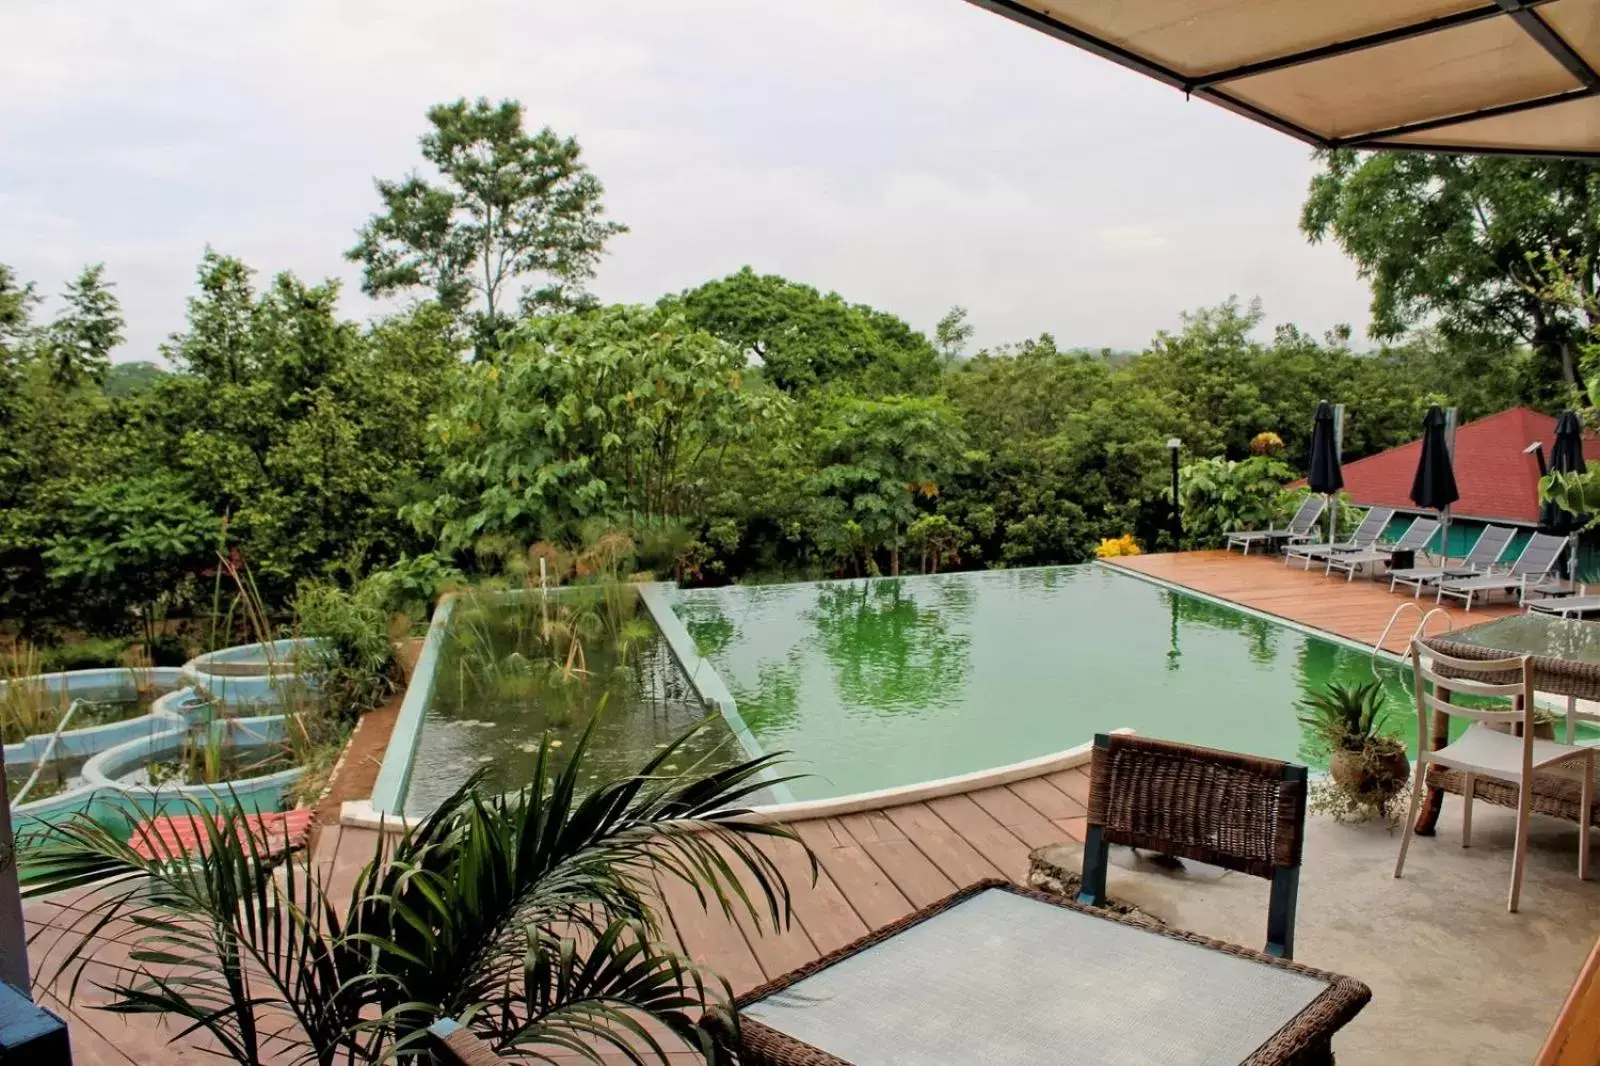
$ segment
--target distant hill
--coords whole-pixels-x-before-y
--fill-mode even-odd
[[[136,394],[152,388],[169,373],[157,364],[147,361],[133,361],[112,364],[104,384],[104,390],[107,395],[120,397]]]

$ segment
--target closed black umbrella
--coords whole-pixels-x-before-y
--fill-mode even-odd
[[[1409,498],[1419,507],[1434,510],[1441,514],[1444,553],[1448,556],[1448,517],[1445,512],[1460,496],[1453,470],[1453,465],[1446,438],[1447,418],[1439,406],[1435,405],[1429,408],[1423,423],[1422,445],[1419,463]]]
[[[1343,481],[1336,430],[1335,408],[1327,401],[1319,401],[1314,417],[1309,459],[1308,486],[1312,491],[1332,498],[1343,488]],[[1331,544],[1337,537],[1337,514],[1336,505],[1329,508],[1328,524],[1328,539]]]
[[[1549,472],[1580,473],[1586,470],[1587,465],[1583,452],[1582,425],[1575,412],[1568,411],[1563,413],[1558,421],[1549,464]],[[1552,535],[1569,536],[1587,524],[1590,516],[1573,514],[1562,509],[1552,502],[1546,502],[1541,506],[1540,519],[1541,528]]]
[[[1339,492],[1344,485],[1335,429],[1335,416],[1333,406],[1326,401],[1320,401],[1315,412],[1310,448],[1308,485],[1312,492],[1329,495]]]

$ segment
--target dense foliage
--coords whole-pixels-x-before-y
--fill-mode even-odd
[[[1303,468],[1316,401],[1347,403],[1346,455],[1363,456],[1412,438],[1428,403],[1452,403],[1470,420],[1516,402],[1553,403],[1542,328],[1587,323],[1583,280],[1567,260],[1566,299],[1522,285],[1520,261],[1493,278],[1489,261],[1525,250],[1511,239],[1575,241],[1585,234],[1586,179],[1553,164],[1388,162],[1330,156],[1305,208],[1308,233],[1338,238],[1373,279],[1377,328],[1395,341],[1375,351],[1354,351],[1346,330],[1318,340],[1289,325],[1267,332],[1261,308],[1231,301],[1196,311],[1137,354],[1064,349],[1049,335],[966,354],[973,327],[955,306],[929,338],[893,314],[750,267],[644,306],[598,306],[580,293],[615,225],[572,140],[523,132],[520,107],[477,102],[433,108],[422,150],[435,176],[378,185],[382,205],[356,246],[370,291],[427,290],[430,296],[363,326],[338,315],[338,283],[257,277],[243,261],[209,250],[200,262],[186,326],[162,348],[163,365],[117,360],[124,323],[108,270],[86,268],[46,318],[34,290],[0,265],[0,619],[31,636],[153,634],[164,619],[205,613],[220,552],[247,565],[270,609],[286,611],[307,581],[346,588],[378,571],[392,611],[423,612],[432,592],[474,572],[528,565],[530,544],[575,545],[611,528],[631,538],[640,568],[687,581],[712,582],[1086,561],[1101,541],[1130,534],[1147,550],[1171,546],[1167,439],[1181,439],[1193,544],[1240,517],[1195,494],[1224,490],[1213,474],[1251,483],[1246,511],[1270,509],[1269,482]],[[1484,208],[1487,222],[1460,232],[1462,204]],[[1438,328],[1403,334],[1427,316]]]

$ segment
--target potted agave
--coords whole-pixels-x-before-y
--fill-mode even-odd
[[[1374,809],[1387,816],[1388,807],[1409,781],[1410,765],[1402,742],[1384,733],[1383,686],[1377,679],[1352,685],[1330,683],[1325,690],[1311,695],[1299,705],[1306,713],[1300,716],[1300,722],[1308,728],[1317,744],[1329,751],[1329,772],[1334,786],[1356,806]]]

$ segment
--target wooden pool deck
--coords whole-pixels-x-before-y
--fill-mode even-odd
[[[916,802],[895,803],[837,816],[804,818],[790,823],[820,863],[815,884],[799,845],[769,845],[794,892],[794,921],[786,930],[756,929],[745,917],[730,920],[702,909],[687,890],[664,883],[662,897],[672,940],[698,961],[724,976],[737,992],[754,987],[975,881],[998,876],[1023,882],[1031,849],[1069,839],[1082,841],[1088,785],[1087,768],[1077,767]],[[1121,558],[1112,565],[1371,647],[1404,597],[1389,593],[1386,583],[1343,580],[1284,566],[1280,559],[1207,551]],[[91,1008],[107,996],[85,985],[76,1006],[68,1009],[53,991],[43,991],[42,1002],[68,1017],[78,1066],[128,1066],[158,1061],[170,1066],[217,1061],[191,1039],[169,1047],[173,1027],[161,1028],[149,1018],[113,1016]],[[330,825],[320,835],[313,858],[329,878],[335,895],[347,895],[361,866],[372,858],[380,838],[374,829]],[[33,957],[36,973],[49,967],[49,928],[61,922],[60,906],[34,903],[26,910],[30,927],[45,934]],[[1470,611],[1448,607],[1448,620],[1454,629],[1516,612],[1516,608],[1499,604]],[[127,955],[114,946],[96,958],[95,975],[107,979]],[[1396,627],[1385,647],[1403,651],[1414,622]],[[701,1061],[685,1052],[673,1064]]]
[[[1342,575],[1325,576],[1318,567],[1308,572],[1294,565],[1286,566],[1281,557],[1232,553],[1212,550],[1135,556],[1106,560],[1111,567],[1159,580],[1372,647],[1401,603],[1418,603],[1426,612],[1435,606],[1431,595],[1415,600],[1402,592],[1390,593],[1387,582],[1356,578],[1348,583]],[[1468,626],[1521,612],[1517,606],[1498,596],[1491,605],[1477,605],[1469,612],[1457,603],[1445,606],[1445,619],[1431,621],[1428,632]],[[1385,650],[1404,653],[1418,618],[1409,612],[1385,640]]]
[[[819,871],[814,884],[801,846],[780,842],[765,845],[792,887],[794,920],[787,929],[755,928],[743,914],[730,922],[718,911],[704,911],[686,887],[662,882],[669,937],[691,957],[725,977],[737,993],[752,988],[969,884],[995,876],[1024,881],[1032,848],[1082,837],[1089,776],[1078,767],[922,801],[790,823],[818,860]],[[148,1017],[112,1015],[92,1008],[109,997],[85,982],[72,1009],[52,990],[39,999],[69,1021],[76,1066],[132,1066],[160,1062],[167,1066],[194,1066],[218,1061],[194,1039],[167,1046],[175,1027],[161,1028]],[[335,896],[347,896],[362,865],[372,859],[380,839],[376,830],[332,825],[322,833],[313,859],[326,873]],[[46,949],[66,917],[59,906],[43,902],[26,908],[30,931],[42,934],[30,955],[36,975],[47,971],[59,953]],[[108,945],[97,951],[91,977],[108,981],[126,960],[126,948]],[[673,1056],[673,1066],[703,1061],[687,1052]]]

